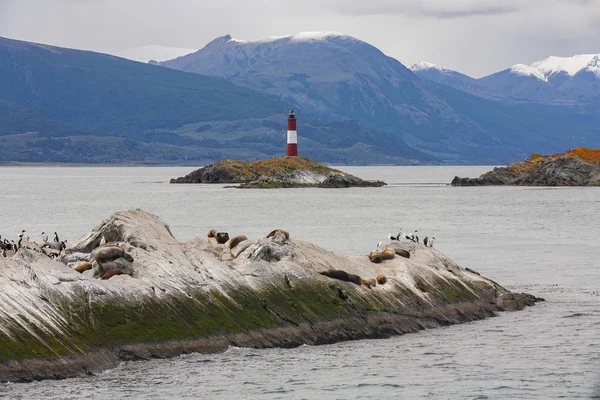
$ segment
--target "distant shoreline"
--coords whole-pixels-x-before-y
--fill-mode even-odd
[[[41,163],[35,162],[0,162],[0,167],[89,167],[93,168],[98,167],[114,167],[118,168],[129,167],[170,167],[174,168],[189,167],[195,167],[199,168],[210,164],[210,162],[203,164],[198,163],[182,164],[165,164],[109,163],[61,163],[45,162]],[[339,167],[491,167],[506,166],[504,165],[472,164],[433,164],[411,165],[380,164],[358,165],[328,164],[324,162],[324,165],[334,168]]]

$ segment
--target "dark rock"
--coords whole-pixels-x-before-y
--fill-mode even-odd
[[[600,149],[593,150],[582,148],[576,148],[564,153],[545,156],[534,154],[522,163],[515,163],[505,167],[498,167],[482,175],[478,178],[461,178],[457,176],[451,182],[452,186],[512,185],[527,186],[600,186]]]

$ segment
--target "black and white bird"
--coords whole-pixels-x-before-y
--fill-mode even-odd
[[[390,240],[393,241],[397,241],[399,240],[398,237],[393,236],[390,232],[388,235]]]
[[[45,243],[49,242],[48,241],[48,235],[44,232],[41,233],[42,239],[42,241]]]
[[[100,246],[104,246],[106,244],[106,240],[104,236],[104,234],[101,238],[100,242]]]
[[[54,231],[55,238],[54,236],[54,241],[56,242],[60,242],[59,238],[56,231],[55,233]]]
[[[427,247],[428,247],[428,239],[429,241],[428,237],[425,237],[423,241],[424,246]]]
[[[429,242],[429,247],[433,247],[433,244],[435,240],[435,236],[434,238],[433,236]]]

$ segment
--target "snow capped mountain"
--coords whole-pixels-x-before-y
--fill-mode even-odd
[[[586,69],[596,59],[600,56],[599,54],[583,54],[581,55],[577,55],[570,57],[561,57],[551,56],[543,60],[533,63],[531,67],[535,68],[547,78],[557,74],[564,73],[572,77],[582,70]]]
[[[169,60],[195,52],[198,50],[184,48],[168,47],[156,45],[149,45],[147,46],[143,46],[128,48],[114,53],[113,55],[135,61],[146,63],[152,60],[159,62]]]
[[[480,82],[506,95],[521,99],[540,102],[559,103],[586,103],[590,101],[600,101],[600,54],[583,54],[570,57],[560,57],[552,56],[529,65],[517,64],[505,70],[479,79]]]
[[[488,98],[507,100],[475,79],[443,67],[427,63],[416,63],[411,66],[413,71],[366,42],[338,32],[315,32],[253,40],[241,40],[228,35],[216,38],[199,51],[177,59],[164,62],[159,65],[188,72],[219,77],[235,84],[276,96],[295,109],[300,119],[315,118],[330,121],[333,125],[346,122],[363,126],[378,133],[373,138],[377,145],[390,151],[406,144],[427,154],[447,160],[476,159],[484,154],[488,158],[505,159],[508,155],[542,151],[539,147],[565,145],[559,125],[550,123],[554,114],[543,107],[532,107],[496,102]],[[305,140],[323,140],[354,145],[356,140],[351,133],[334,136],[322,130],[311,130],[302,135]],[[548,141],[545,135],[552,135],[556,140]]]

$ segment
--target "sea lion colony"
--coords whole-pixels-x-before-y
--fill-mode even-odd
[[[92,269],[92,277],[106,280],[117,275],[124,275],[134,276],[133,257],[122,247],[116,244],[107,243],[103,235],[98,246],[89,255],[88,259],[80,260],[73,269],[81,274]],[[40,252],[51,258],[57,258],[66,247],[66,240],[60,241],[55,231],[53,241],[48,241],[48,237],[43,231],[41,235],[43,243],[41,246],[35,242],[29,240],[25,230],[19,235],[17,243],[0,238],[0,246],[1,254],[5,257],[13,256],[21,247]],[[416,232],[404,236],[401,231],[396,237],[389,235],[390,242],[386,244],[379,242],[378,246],[368,256],[370,261],[378,264],[398,256],[410,259],[410,252],[398,245],[404,239],[419,243]],[[224,246],[224,253],[219,257],[223,262],[234,259],[253,243],[244,235],[238,235],[231,238],[228,233],[210,229],[207,234],[208,239]],[[374,278],[365,278],[340,270],[319,271],[319,273],[330,278],[365,286],[370,289],[379,284],[386,284],[387,278],[381,274]],[[282,242],[289,240],[290,236],[288,231],[281,229],[275,229],[266,236],[272,240]],[[422,242],[427,247],[432,247],[434,241],[427,238]],[[227,248],[228,253],[224,254]]]

